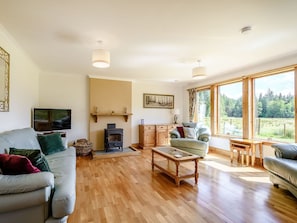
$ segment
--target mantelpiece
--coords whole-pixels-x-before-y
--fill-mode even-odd
[[[94,119],[94,120],[97,124],[98,120],[98,117],[101,116],[123,116],[125,120],[126,123],[128,121],[128,117],[132,115],[132,113],[118,113],[112,112],[110,113],[91,113],[91,115]]]

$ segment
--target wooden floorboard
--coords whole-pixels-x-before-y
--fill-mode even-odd
[[[236,163],[230,164],[228,158],[214,154],[210,154],[199,162],[199,173],[198,185],[194,184],[194,179],[189,179],[182,181],[180,187],[176,186],[173,180],[155,168],[153,173],[151,169],[151,150],[143,150],[139,156],[131,156],[91,160],[86,157],[77,157],[77,199],[74,213],[70,215],[68,223],[99,223],[103,222],[130,223],[150,223],[213,222],[232,222],[236,223],[243,222],[296,222],[297,216],[297,199],[290,193],[283,189],[274,187],[269,181],[267,172],[262,168],[240,167]]]

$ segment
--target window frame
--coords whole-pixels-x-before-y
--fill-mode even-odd
[[[274,75],[290,71],[294,71],[294,92],[295,114],[295,142],[297,142],[297,79],[297,64],[292,65],[275,69],[252,74],[247,75],[240,77],[220,82],[205,86],[197,87],[196,90],[197,92],[203,90],[210,89],[210,104],[211,102],[210,126],[213,136],[230,138],[235,136],[220,134],[219,131],[219,94],[219,87],[224,85],[231,84],[237,82],[242,82],[242,116],[243,124],[242,122],[243,131],[242,138],[254,139],[255,135],[254,128],[256,119],[254,109],[256,108],[255,103],[254,95],[255,89],[254,81],[256,78]]]
[[[239,79],[234,79],[230,81],[224,82],[221,83],[216,85],[216,90],[217,94],[216,95],[217,99],[216,116],[217,123],[216,124],[216,135],[226,137],[241,137],[241,136],[232,135],[224,134],[220,133],[220,122],[219,124],[220,118],[220,87],[227,85],[238,83],[242,82],[242,107],[243,105],[243,88],[244,84],[242,79],[241,78]],[[242,111],[242,116],[243,114],[243,109]],[[243,132],[242,136],[245,134]],[[242,126],[243,128],[243,124],[242,122]],[[243,121],[243,116],[242,119]],[[244,128],[243,129],[244,131]]]
[[[209,122],[210,126],[208,127],[211,127],[212,123],[212,105],[213,107],[212,102],[211,96],[212,94],[212,90],[210,86],[207,87],[196,89],[196,98],[198,94],[198,93],[204,91],[209,91],[210,109],[210,124]],[[196,111],[194,117],[194,121],[198,122],[202,121],[197,117],[199,108],[198,109],[199,100],[197,97],[196,100],[197,98],[196,103]]]
[[[297,130],[297,125],[296,123],[297,119],[296,114],[297,108],[296,110],[297,103],[296,105],[297,99],[297,67],[290,68],[286,67],[285,69],[277,69],[273,71],[260,73],[258,75],[254,75],[251,77],[252,87],[251,95],[252,103],[252,108],[253,108],[251,112],[252,118],[251,131],[251,138],[255,138],[260,139],[265,141],[266,139],[261,138],[257,138],[255,132],[256,119],[257,117],[255,116],[256,102],[254,95],[255,95],[255,80],[258,78],[267,77],[275,75],[281,75],[282,73],[289,72],[294,72],[294,108],[295,112],[294,121],[295,125],[294,123],[295,138],[294,141],[297,142],[297,134],[296,136]],[[282,141],[280,142],[284,142],[286,141]],[[274,141],[279,141],[277,140],[276,140]]]

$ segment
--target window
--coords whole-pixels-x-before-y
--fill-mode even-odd
[[[242,122],[242,82],[238,82],[219,86],[218,91],[219,102],[218,106],[218,134],[237,136],[242,136],[242,129],[243,131]]]
[[[196,116],[198,121],[201,122],[202,122],[209,127],[210,127],[210,111],[211,107],[210,98],[210,91],[209,89],[207,90],[202,90],[197,92],[197,112]]]
[[[256,138],[269,139],[280,141],[293,142],[295,141],[295,127],[294,84],[294,71],[286,72],[254,79],[254,101],[255,107],[254,111],[255,115],[254,126],[254,135]]]
[[[200,86],[196,93],[197,100],[196,105],[196,112],[194,115],[194,121],[203,122],[211,128],[213,135],[224,136],[252,138],[256,139],[287,142],[297,142],[297,130],[295,126],[297,126],[295,113],[296,94],[297,90],[295,85],[297,74],[297,66],[293,65],[277,69],[254,74],[247,75],[240,78],[213,84],[206,86]]]

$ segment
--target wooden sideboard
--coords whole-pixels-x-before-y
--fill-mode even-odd
[[[140,148],[144,149],[148,149],[157,146],[166,146],[170,144],[170,139],[169,132],[175,128],[177,124],[145,124],[143,125],[139,125],[139,144]]]

